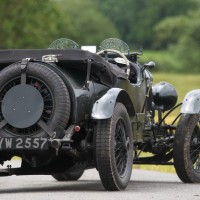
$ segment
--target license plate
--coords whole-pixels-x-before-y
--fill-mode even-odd
[[[35,150],[37,149],[44,150],[48,149],[48,139],[46,138],[36,138],[28,137],[24,138],[16,137],[1,137],[0,140],[0,149],[5,150],[13,149],[20,150],[20,149],[25,150]]]

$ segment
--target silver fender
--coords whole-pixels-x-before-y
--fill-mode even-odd
[[[184,114],[197,114],[199,113],[200,115],[200,89],[196,89],[198,90],[193,90],[186,94],[185,99],[184,97],[183,103],[181,109],[181,111],[180,112]]]
[[[117,102],[123,103],[127,110],[129,114],[129,116],[134,116],[135,114],[133,106],[130,98],[126,91],[123,90],[119,88],[113,88],[109,90],[108,90],[106,94],[96,101],[93,106],[91,117],[94,119],[108,119],[112,116],[116,101]]]

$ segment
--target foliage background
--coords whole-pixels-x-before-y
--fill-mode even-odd
[[[65,0],[0,0],[0,17],[1,21],[0,42],[0,49],[17,48],[48,48],[51,42],[59,38],[69,38],[75,41],[81,45],[99,45],[102,40],[109,37],[117,37],[127,42],[133,51],[137,51],[141,46],[145,52],[141,60],[142,63],[152,60],[156,61],[158,66],[156,70],[164,72],[171,72],[200,73],[200,67],[200,1],[197,0],[137,0]]]

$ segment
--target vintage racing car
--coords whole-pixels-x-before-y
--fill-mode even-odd
[[[17,175],[36,175],[40,174],[51,175],[58,181],[67,181],[78,180],[86,169],[94,168],[98,170],[104,188],[109,191],[122,190],[126,188],[130,179],[133,164],[151,164],[174,165],[178,175],[183,182],[190,183],[200,183],[200,89],[194,90],[186,95],[182,103],[176,105],[177,99],[177,91],[170,83],[162,82],[153,85],[152,76],[149,70],[154,67],[155,63],[151,61],[143,65],[138,64],[137,57],[143,53],[141,51],[131,53],[127,44],[117,38],[110,38],[103,41],[97,53],[92,53],[86,50],[79,49],[75,42],[65,39],[59,39],[52,43],[48,49],[42,49],[0,50],[0,165],[14,156],[21,156],[22,162],[20,169],[10,167],[0,170],[0,176]],[[170,113],[181,105],[181,112],[174,120],[172,124],[167,124],[166,120]],[[150,153],[145,156],[146,151]]]

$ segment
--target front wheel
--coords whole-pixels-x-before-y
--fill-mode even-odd
[[[114,109],[112,117],[109,119],[99,121],[97,126],[96,139],[96,157],[97,167],[102,183],[106,190],[113,191],[124,190],[127,186],[131,176],[133,159],[133,139],[131,125],[129,116],[126,109],[123,104],[117,103]]]
[[[174,166],[176,170],[177,174],[182,181],[186,183],[200,183],[200,116],[197,114],[183,114],[178,124],[177,129],[175,136],[174,147]]]

